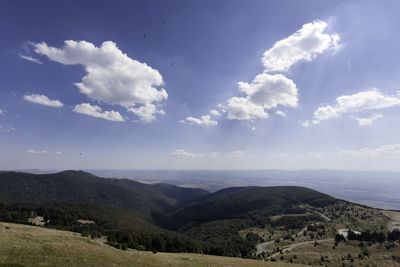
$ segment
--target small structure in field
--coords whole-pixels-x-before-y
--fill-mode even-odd
[[[92,220],[90,220],[78,219],[77,222],[81,224],[94,224],[96,223]]]
[[[28,223],[29,223],[36,226],[43,226],[41,227],[45,226],[46,222],[47,221],[45,221],[43,216],[34,216],[36,217],[32,217],[28,218]]]

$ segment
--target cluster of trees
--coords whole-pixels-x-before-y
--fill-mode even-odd
[[[350,230],[348,232],[348,239],[351,240],[365,241],[382,243],[386,241],[386,237],[385,233],[381,232],[372,231],[374,232],[372,232],[368,230],[364,231],[359,234],[356,233]]]
[[[121,249],[125,249],[130,248],[140,250],[148,250],[156,252],[183,252],[202,253],[202,248],[201,243],[187,237],[179,234],[160,231],[154,231],[150,232],[146,231],[141,231],[139,232],[131,230],[120,230],[118,231],[109,232],[107,239],[108,244]]]
[[[201,241],[190,238],[184,235],[170,232],[138,232],[127,230],[121,230],[114,232],[109,232],[107,240],[108,244],[121,249],[125,249],[129,248],[141,250],[149,250],[155,252],[176,252],[201,253],[213,255],[220,255],[236,257],[250,258],[255,245],[261,241],[260,237],[257,235],[249,232],[244,239],[237,235],[226,236],[222,239],[215,238],[205,241]]]
[[[372,232],[369,230],[364,231],[359,234],[354,232],[354,231],[349,230],[348,233],[348,240],[366,241],[371,242],[378,243],[382,243],[386,241],[388,241],[392,242],[400,240],[400,230],[396,229],[392,230],[394,231],[390,231],[386,234],[383,232],[378,232],[374,231]],[[335,241],[338,242],[342,242],[346,241],[344,236],[340,234],[336,234],[335,237]]]
[[[288,230],[291,229],[300,229],[304,227],[305,225],[311,221],[321,221],[321,220],[320,216],[316,215],[305,215],[303,216],[283,216],[277,220],[273,222],[271,222],[271,226],[273,227],[277,227],[281,226]]]
[[[86,205],[79,205],[57,204],[44,206],[33,204],[5,204],[0,202],[0,221],[24,224],[28,224],[28,219],[33,214],[44,217],[49,227],[77,232],[89,237],[96,237],[107,236],[107,242],[116,248],[125,249],[129,248],[141,250],[146,250],[164,252],[181,252],[202,253],[214,255],[220,255],[249,258],[256,244],[263,240],[259,236],[251,233],[247,234],[245,238],[239,237],[238,232],[241,229],[257,225],[260,220],[265,214],[248,214],[247,219],[233,220],[229,220],[207,231],[209,235],[207,238],[205,233],[201,233],[205,229],[194,228],[191,236],[161,229],[154,226],[147,228],[142,225],[132,225],[128,227],[121,228],[118,218],[119,214],[111,209],[105,209],[93,207]],[[77,221],[81,219],[93,220],[96,224],[82,224]],[[132,217],[128,220],[132,223]]]
[[[400,231],[399,229],[395,229],[392,231],[388,232],[387,236],[387,240],[390,241],[396,241],[400,240]]]

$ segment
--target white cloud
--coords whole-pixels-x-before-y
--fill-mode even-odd
[[[180,123],[186,123],[198,125],[207,126],[214,126],[218,124],[218,122],[211,119],[210,115],[205,115],[198,118],[197,118],[190,116],[186,118],[185,119],[180,121]]]
[[[372,114],[371,116],[363,117],[355,117],[354,119],[358,122],[359,126],[365,127],[368,126],[372,126],[375,121],[383,117],[381,114]]]
[[[57,100],[53,100],[44,95],[34,94],[28,94],[23,97],[26,101],[28,101],[32,103],[43,105],[51,107],[55,107],[60,108],[58,107],[63,107],[63,103],[61,101]]]
[[[279,105],[293,107],[297,107],[298,97],[298,91],[296,86],[294,82],[281,74],[270,75],[270,74],[263,73],[256,76],[251,83],[241,82],[238,83],[239,90],[245,93],[250,101],[267,109],[275,108]]]
[[[393,106],[400,105],[400,97],[397,95],[385,95],[381,93],[378,89],[370,89],[372,90],[363,91],[356,93],[352,95],[344,95],[336,98],[336,105],[330,105],[320,106],[314,113],[314,118],[312,122],[314,124],[320,123],[321,121],[337,117],[343,114],[351,113],[355,113],[363,111],[375,110],[392,107]],[[378,117],[373,120],[379,119]]]
[[[19,54],[19,57],[25,60],[39,64],[44,64],[39,60],[37,59],[27,55]]]
[[[327,33],[329,24],[324,21],[318,20],[310,23],[304,24],[300,30],[286,38],[275,43],[272,48],[264,52],[262,62],[267,71],[288,71],[295,63],[303,61],[310,61],[320,54],[321,54],[327,51],[336,51],[339,47],[340,37],[336,34]]]
[[[231,97],[226,103],[223,107],[227,114],[227,118],[230,120],[248,120],[261,119],[265,119],[269,117],[267,113],[262,106],[253,103],[246,98],[240,97]]]
[[[318,123],[321,121],[336,117],[340,116],[339,115],[339,113],[337,109],[329,105],[325,106],[322,106],[317,109],[314,113],[314,123]]]
[[[275,112],[275,114],[282,117],[286,117],[286,116],[285,112],[279,110]]]
[[[163,100],[167,99],[168,95],[165,89],[160,87],[164,84],[161,74],[156,70],[146,64],[131,58],[120,50],[114,42],[110,41],[103,42],[99,48],[87,41],[80,41],[66,40],[62,48],[50,47],[45,42],[34,44],[36,53],[47,56],[51,60],[66,65],[83,65],[87,73],[80,82],[74,83],[80,91],[91,99],[105,102],[111,104],[118,105],[136,110],[136,114],[144,121],[148,121],[150,117],[157,113],[161,113],[149,106],[151,104],[158,103]],[[140,110],[141,105],[146,106]],[[154,111],[151,116],[150,110]]]
[[[193,158],[198,157],[207,158],[226,157],[230,158],[231,157],[239,157],[244,155],[244,151],[240,150],[235,150],[230,153],[221,153],[217,152],[205,153],[195,153],[187,151],[183,149],[176,149],[176,150],[169,153],[167,154],[171,156],[188,157]]]
[[[56,154],[61,155],[62,153],[63,152],[57,151],[56,150]]]
[[[292,35],[275,43],[269,50],[265,51],[261,60],[265,68],[263,72],[259,74],[250,82],[238,82],[239,90],[245,94],[244,96],[230,98],[221,107],[223,112],[227,114],[227,118],[231,120],[246,120],[265,119],[269,117],[269,111],[280,106],[293,107],[297,107],[298,103],[298,89],[296,85],[293,81],[282,74],[268,74],[268,72],[284,71],[288,71],[291,66],[301,61],[310,61],[318,55],[328,51],[336,51],[339,47],[340,37],[336,34],[332,34],[328,33],[328,23],[318,20],[303,25],[302,28]],[[276,115],[286,117],[285,113],[281,111],[276,111]]]
[[[215,116],[221,116],[221,114],[218,110],[214,109],[212,109],[211,111],[210,109],[210,113],[209,111],[210,115]]]
[[[3,109],[0,109],[0,115],[5,115],[7,111]]]
[[[9,125],[0,125],[0,133],[7,133],[12,132],[16,130],[13,126]]]
[[[298,100],[298,90],[294,82],[281,74],[270,75],[270,74],[263,73],[256,76],[251,83],[239,82],[238,86],[241,92],[245,93],[247,97],[233,97],[228,100],[225,105],[222,106],[227,113],[227,118],[231,120],[244,120],[265,119],[269,117],[267,111],[273,108],[280,106],[296,107]]]
[[[174,151],[168,154],[168,155],[175,156],[194,157],[196,157],[199,155],[189,152],[188,152],[182,149],[178,149]]]
[[[155,120],[156,118],[156,116],[154,115],[158,114],[165,115],[165,112],[162,110],[157,109],[157,108],[154,104],[148,103],[147,104],[140,106],[136,108],[136,107],[129,108],[128,111],[132,112],[133,113],[140,118],[140,120],[144,122],[149,123]]]
[[[111,111],[103,111],[101,107],[87,103],[81,103],[83,104],[76,105],[73,110],[74,112],[78,113],[83,114],[97,118],[101,118],[106,120],[115,121],[121,122],[126,120],[121,116],[122,115],[118,112],[113,110]]]
[[[375,148],[365,148],[357,150],[344,150],[340,152],[339,153],[339,154],[347,156],[360,157],[373,157],[385,155],[400,155],[400,144],[392,144],[388,145],[383,145],[379,147]]]
[[[26,150],[25,153],[30,154],[48,154],[48,151],[46,150],[40,150],[28,149],[30,150]]]

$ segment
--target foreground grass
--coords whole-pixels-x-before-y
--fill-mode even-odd
[[[57,267],[70,266],[94,266],[98,267],[103,266],[138,266],[142,267],[177,266],[241,266],[245,267],[249,266],[272,266],[276,267],[289,265],[285,263],[276,263],[225,257],[203,255],[199,254],[177,253],[157,253],[133,251],[121,251],[96,241],[83,237],[78,234],[70,232],[15,224],[4,223],[0,223],[0,267],[57,266]]]

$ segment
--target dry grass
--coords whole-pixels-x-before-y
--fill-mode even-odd
[[[291,259],[296,255],[295,263],[329,266],[341,266],[344,264],[347,266],[361,267],[362,266],[379,267],[383,266],[387,267],[392,266],[400,266],[400,263],[393,259],[391,256],[400,257],[400,250],[398,247],[388,250],[386,249],[384,245],[375,244],[367,247],[367,251],[369,252],[369,256],[364,256],[362,252],[363,250],[358,246],[358,242],[341,243],[333,249],[334,242],[320,243],[317,247],[310,243],[296,248],[287,253],[284,253],[285,262],[286,260]],[[321,256],[324,257],[324,261],[321,261]]]
[[[160,253],[154,254],[150,252],[128,251],[122,251],[108,246],[81,236],[79,234],[68,232],[30,226],[4,223],[0,223],[0,266],[13,266],[8,264],[21,264],[17,266],[55,266],[59,267],[68,266],[97,266],[95,267],[126,266],[154,267],[167,266],[175,267],[184,266],[222,266],[226,267],[231,266],[249,267],[253,266],[257,267],[274,266],[278,267],[290,265],[286,263],[276,263],[225,257],[211,256],[197,254],[179,253]]]

